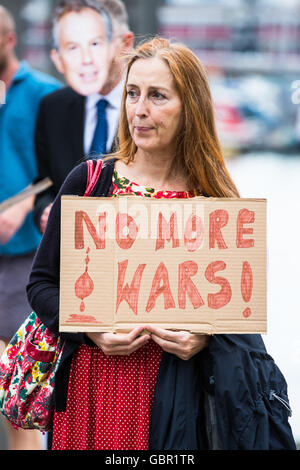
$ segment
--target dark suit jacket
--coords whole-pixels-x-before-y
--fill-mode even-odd
[[[69,87],[65,87],[48,95],[41,101],[37,118],[35,134],[35,146],[37,161],[38,175],[37,181],[42,179],[48,176],[53,182],[53,186],[36,197],[34,211],[34,220],[38,229],[40,229],[40,218],[45,208],[53,201],[66,177],[73,168],[85,158],[83,143],[84,139],[85,97],[78,94]]]

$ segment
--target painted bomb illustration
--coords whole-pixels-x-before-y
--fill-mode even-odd
[[[86,251],[85,264],[85,270],[81,276],[79,277],[75,283],[75,294],[80,300],[81,298],[80,308],[80,312],[84,312],[85,311],[85,307],[84,300],[85,298],[90,296],[92,293],[94,289],[94,284],[88,272],[88,266],[90,259],[89,254],[90,250],[89,246]]]

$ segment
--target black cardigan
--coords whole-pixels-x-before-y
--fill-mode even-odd
[[[87,174],[87,166],[86,162],[82,162],[71,171],[65,180],[55,200],[49,216],[47,226],[40,245],[34,259],[27,289],[28,300],[32,308],[41,320],[54,335],[59,335],[59,286],[60,264],[60,242],[61,208],[60,200],[62,195],[74,195],[83,196],[86,190]],[[65,342],[61,363],[56,376],[54,398],[55,396],[55,409],[58,411],[65,411],[66,407],[68,381],[71,363],[73,354],[80,344],[86,344],[95,345],[84,333],[62,333],[60,336]],[[91,196],[108,196],[111,189],[114,160],[108,163],[104,163],[101,175],[92,192]]]
[[[84,126],[85,106],[86,98],[78,94],[71,87],[65,87],[48,95],[41,101],[36,123],[35,136],[35,151],[37,159],[38,175],[37,181],[47,177],[49,177],[54,184],[49,188],[36,196],[35,201],[33,215],[36,226],[40,231],[40,218],[45,208],[54,200],[60,189],[66,177],[73,168],[85,159],[84,144]],[[114,143],[109,152],[111,154],[114,150]]]

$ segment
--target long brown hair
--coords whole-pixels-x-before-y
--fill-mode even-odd
[[[127,69],[126,84],[131,67],[136,60],[158,57],[165,61],[168,65],[174,78],[182,102],[183,114],[183,123],[181,131],[177,138],[176,152],[172,164],[171,171],[176,174],[183,171],[186,176],[189,188],[212,197],[239,197],[239,193],[230,176],[226,167],[219,141],[217,136],[211,95],[205,70],[201,63],[191,50],[182,44],[172,43],[166,39],[157,37],[138,46],[129,56]],[[125,85],[122,101],[118,137],[118,151],[110,156],[120,160],[127,164],[133,161],[137,148],[130,134],[126,113],[126,98],[127,94]]]

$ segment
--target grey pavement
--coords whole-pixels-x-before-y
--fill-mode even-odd
[[[0,450],[8,450],[8,444],[4,427],[3,422],[4,419],[1,415],[0,417]]]

